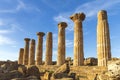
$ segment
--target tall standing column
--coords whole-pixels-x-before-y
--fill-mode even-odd
[[[46,52],[45,61],[45,65],[52,65],[52,32],[48,32],[47,34],[46,45]]]
[[[57,65],[59,65],[59,66],[65,63],[65,28],[67,27],[67,23],[63,22],[60,22],[58,25],[58,48],[57,61]]]
[[[46,34],[42,32],[39,32],[37,33],[38,39],[37,51],[36,60],[36,65],[42,65],[42,61],[43,51],[43,36]]]
[[[30,52],[29,61],[29,65],[35,65],[35,41],[36,40],[32,39],[30,45]]]
[[[98,12],[98,16],[97,31],[97,48],[98,62],[98,66],[107,66],[107,61],[111,59],[111,52],[110,37],[109,30],[109,26],[107,18],[107,12],[104,10],[102,10]]]
[[[24,54],[23,59],[23,63],[24,65],[28,65],[29,55],[29,43],[30,39],[29,38],[25,38],[24,41],[25,41]]]
[[[23,58],[24,50],[25,49],[21,48],[20,49],[19,55],[18,64],[23,64]]]
[[[74,56],[73,65],[75,66],[84,65],[84,57],[83,44],[83,33],[82,26],[82,22],[85,18],[85,14],[83,13],[77,13],[75,14],[70,17],[73,22],[74,22]]]

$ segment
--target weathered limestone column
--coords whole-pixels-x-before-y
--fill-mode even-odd
[[[111,59],[111,49],[110,40],[109,27],[107,17],[107,12],[104,10],[102,10],[98,12],[98,16],[97,31],[97,48],[98,62],[98,66],[107,66],[107,61]]]
[[[30,45],[30,52],[29,61],[29,65],[35,65],[35,41],[36,40],[32,39]]]
[[[59,66],[65,63],[65,28],[67,27],[67,23],[63,22],[60,22],[58,25],[58,48],[57,61],[57,65]]]
[[[18,64],[23,64],[23,58],[24,50],[25,49],[21,48],[20,49],[19,55]]]
[[[43,36],[46,34],[42,32],[39,32],[37,33],[38,39],[37,51],[36,60],[36,65],[42,65],[42,61],[43,51]]]
[[[47,34],[46,43],[46,52],[45,61],[45,65],[52,65],[52,46],[53,48],[52,43],[52,32],[48,32]]]
[[[24,65],[28,65],[29,55],[29,43],[30,39],[29,38],[25,38],[24,41],[25,41],[24,54],[23,59],[23,63]]]
[[[77,13],[73,15],[69,18],[74,22],[74,55],[73,66],[77,66],[84,65],[84,57],[83,44],[83,33],[82,26],[82,22],[85,18],[85,14],[83,13]]]

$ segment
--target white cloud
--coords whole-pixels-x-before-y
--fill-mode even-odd
[[[67,30],[69,31],[73,31],[73,23],[69,18],[72,14],[76,13],[83,12],[85,13],[87,18],[85,19],[90,20],[95,16],[97,16],[97,12],[100,10],[106,9],[104,10],[108,9],[109,10],[114,10],[114,8],[113,7],[117,5],[119,5],[120,1],[119,0],[115,0],[114,3],[112,0],[108,1],[99,0],[95,1],[97,0],[93,1],[92,1],[79,6],[75,9],[75,11],[67,13],[69,12],[60,13],[57,17],[56,15],[54,18],[54,20],[58,23],[62,21],[64,21],[68,23],[68,27]],[[112,12],[108,14],[114,13]]]
[[[7,34],[17,31],[22,31],[23,33],[23,29],[21,29],[19,25],[13,20],[14,21],[10,20],[9,22],[9,19],[0,19],[0,21],[2,29],[0,29],[0,34]]]
[[[0,30],[0,34],[7,34],[13,32],[10,30]]]
[[[22,9],[25,9],[26,7],[25,3],[21,2],[23,1],[18,0],[18,4],[19,3],[16,8],[17,12],[18,11]]]
[[[25,9],[26,6],[25,5],[22,1],[18,0],[16,1],[18,2],[16,7],[11,9],[2,9],[1,8],[0,13],[15,13],[21,10],[21,9]]]
[[[16,44],[16,41],[13,40],[7,37],[0,35],[0,45],[7,45],[5,44],[10,45]]]
[[[0,20],[0,26],[3,26],[4,25],[3,21]]]
[[[52,57],[53,61],[56,61],[57,59],[57,50],[53,50],[53,54]]]
[[[106,9],[110,9],[117,4],[119,4],[120,2],[120,1],[116,0],[113,2],[112,0],[108,1],[104,1],[102,0],[100,1],[95,1],[86,3],[76,8],[75,13],[82,12],[84,12],[85,13],[87,17],[92,17],[98,14],[96,13],[100,10]]]
[[[64,15],[60,14],[59,16],[55,17],[54,18],[54,19],[57,23],[61,22],[65,22],[69,25],[68,26],[66,29],[69,31],[72,31],[73,29],[73,24],[74,26],[73,22],[69,19],[70,14]]]
[[[0,33],[1,35],[6,34],[14,33],[19,31],[20,32],[24,33],[22,34],[27,34],[25,35],[31,36],[31,33],[27,31],[25,31],[22,27],[21,29],[21,25],[16,22],[15,20],[11,19],[1,19],[3,18],[0,19],[1,25],[0,27],[2,27],[2,29],[0,29]]]
[[[8,9],[2,9],[1,8],[0,13],[14,13],[18,12],[22,10],[26,10],[33,11],[41,12],[41,10],[33,5],[28,5],[22,1],[21,0],[17,0],[17,2],[12,5],[17,4],[14,8]]]
[[[66,42],[66,46],[67,48],[72,47],[73,47],[73,42],[75,41],[71,40],[68,40],[67,38]]]
[[[9,34],[18,30],[17,29],[16,27],[12,25],[12,20],[9,21],[8,19],[0,19],[0,22],[2,22],[2,29],[0,29],[0,45],[12,45],[16,44],[16,41],[13,40],[4,34]],[[3,27],[3,25],[4,25],[4,26]]]
[[[18,60],[18,52],[8,51],[4,51],[0,50],[0,56],[3,56],[1,57],[0,58],[1,62],[3,59],[3,61],[6,60],[14,60],[12,61],[17,60]]]

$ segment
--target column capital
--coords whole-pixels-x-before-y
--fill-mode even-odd
[[[47,32],[47,34],[52,34],[52,32]]]
[[[25,50],[23,49],[25,48],[20,48],[21,51]]]
[[[77,14],[72,14],[74,15],[70,16],[70,18],[73,22],[77,20],[83,21],[85,18],[85,14],[83,13],[75,13]]]
[[[29,42],[30,40],[30,38],[24,38],[24,41]]]
[[[107,19],[107,11],[103,10],[100,10],[98,13],[97,18],[98,16],[98,20],[102,20]]]
[[[63,27],[61,28],[66,28],[67,27],[67,23],[65,22],[61,22],[59,23],[58,24],[58,28]]]
[[[35,44],[35,39],[32,39],[31,42],[31,44]]]
[[[39,36],[43,36],[42,37],[46,34],[43,32],[37,32],[38,37]]]

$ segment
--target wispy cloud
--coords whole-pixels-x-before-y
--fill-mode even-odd
[[[17,0],[16,3],[13,3],[17,5],[13,7],[15,8],[7,9],[2,9],[1,8],[0,13],[16,13],[22,10],[27,10],[32,11],[30,10],[40,12],[42,11],[40,9],[36,7],[31,5],[27,5],[27,4],[20,0]]]
[[[13,32],[10,30],[0,30],[0,34],[7,34]]]
[[[14,46],[18,43],[12,38],[9,37],[11,36],[7,36],[11,34],[12,35],[13,34],[17,34],[15,33],[21,32],[26,35],[30,35],[28,32],[21,28],[21,25],[16,22],[15,20],[9,19],[0,19],[0,22],[2,22],[2,25],[0,27],[0,45],[9,45]]]
[[[0,29],[1,27],[0,31],[0,34],[9,34],[7,33],[11,34],[9,33],[21,32],[26,35],[30,36],[33,35],[29,32],[23,29],[21,26],[18,22],[15,22],[17,21],[9,18],[10,19],[2,19],[1,17],[0,22],[1,22]]]
[[[0,20],[0,26],[3,26],[4,24],[2,20]]]
[[[115,0],[114,3],[112,0],[108,1],[100,0],[95,1],[97,0],[89,2],[88,3],[84,3],[84,4],[77,7],[76,8],[75,10],[71,12],[67,12],[61,13],[57,16],[54,17],[54,19],[57,23],[63,21],[67,22],[68,23],[68,27],[67,30],[69,31],[73,31],[73,22],[70,22],[72,21],[68,18],[73,14],[75,13],[84,12],[85,13],[87,18],[85,19],[89,20],[93,19],[93,17],[97,16],[97,12],[100,10],[104,10],[102,9],[109,10],[114,10],[114,6],[119,5],[120,3],[120,1],[119,0]],[[112,14],[111,13],[113,14],[114,13],[112,12],[108,14]]]
[[[5,44],[10,45],[16,44],[16,41],[14,41],[11,39],[7,37],[0,35],[0,45],[7,45]]]
[[[25,3],[19,0],[18,0],[18,4],[16,8],[17,12],[18,11],[22,9],[25,9],[26,7]]]
[[[120,2],[119,0],[117,0],[113,2],[112,0],[108,1],[100,0],[101,1],[97,1],[89,2],[77,7],[74,13],[83,12],[86,14],[86,17],[92,17],[98,14],[96,13],[100,10],[106,9],[104,10],[109,9],[114,9],[112,7],[119,4]]]
[[[21,10],[21,9],[25,9],[26,7],[24,3],[20,0],[17,0],[17,3],[16,4],[18,5],[13,8],[9,9],[2,9],[1,8],[0,13],[15,13]]]
[[[65,14],[67,15],[63,14],[65,15],[61,14],[59,16],[55,17],[54,16],[54,20],[58,23],[61,22],[65,22],[69,25],[68,26],[66,29],[69,31],[73,31],[73,24],[74,26],[73,22],[69,19],[70,14]]]
[[[66,43],[66,47],[69,48],[73,47],[73,40],[68,40],[67,38]]]
[[[1,57],[0,58],[0,60],[17,60],[18,58],[18,54],[17,53],[19,52],[15,51],[17,52],[13,51],[6,51],[8,50],[4,51],[6,50],[2,51],[4,50],[0,50],[0,56],[3,56]]]
[[[18,30],[22,30],[17,26],[17,23],[16,25],[14,21],[14,24],[12,20],[10,21],[6,19],[0,19],[1,25],[0,24],[1,29],[0,30],[0,34],[8,34],[14,32]]]
[[[16,41],[13,40],[7,36],[5,36],[5,34],[9,34],[13,32],[14,32],[14,30],[13,26],[10,26],[9,22],[6,21],[2,19],[0,19],[1,26],[0,24],[0,27],[3,29],[0,29],[0,45],[12,45],[16,44]]]

